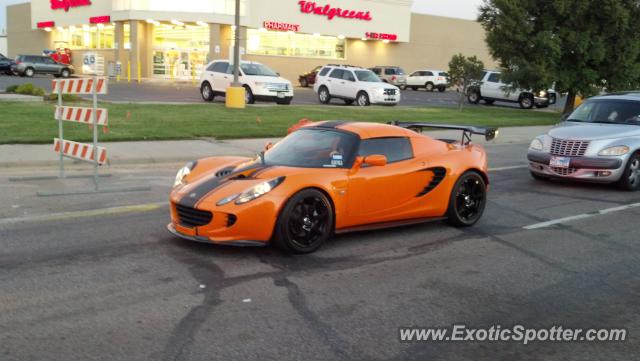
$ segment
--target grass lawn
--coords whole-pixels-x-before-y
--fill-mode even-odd
[[[388,107],[374,106],[363,108],[352,106],[251,106],[244,110],[227,109],[221,104],[172,105],[124,104],[100,104],[109,109],[109,131],[107,135],[100,135],[100,141],[188,139],[207,137],[220,139],[283,136],[289,126],[304,118],[315,120],[349,120],[383,122],[394,120],[465,124],[502,127],[511,126],[549,125],[558,121],[559,115],[554,113],[484,106],[467,107],[463,112],[450,108],[404,107]],[[1,102],[0,107],[0,144],[19,143],[51,143],[53,138],[57,136],[57,123],[53,118],[54,103],[21,103]],[[88,142],[91,138],[92,133],[87,126],[65,122],[65,139]]]

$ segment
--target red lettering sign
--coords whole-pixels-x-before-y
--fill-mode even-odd
[[[111,21],[110,16],[98,16],[96,17],[90,17],[89,21],[91,24],[110,23]]]
[[[385,40],[396,41],[398,36],[396,35],[398,34],[389,34],[372,32],[368,32],[365,34],[366,38],[373,39]]]
[[[264,21],[263,23],[263,27],[270,30],[288,31],[292,31],[297,32],[300,30],[300,26],[301,25],[278,22],[268,21]]]
[[[52,9],[54,10],[59,9],[63,9],[68,12],[70,8],[73,7],[87,6],[91,5],[91,1],[89,0],[50,0],[51,8]]]
[[[299,1],[300,9],[301,12],[307,14],[312,14],[316,15],[325,16],[330,20],[334,19],[336,17],[350,19],[354,19],[367,21],[371,21],[372,19],[370,11],[360,11],[338,8],[331,7],[331,5],[327,4],[323,6],[318,5],[314,2],[304,1]]]
[[[55,22],[53,21],[48,21],[44,22],[39,22],[37,23],[37,27],[41,29],[44,28],[52,28],[55,26]]]

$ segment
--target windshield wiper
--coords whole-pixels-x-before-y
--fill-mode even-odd
[[[575,122],[584,122],[586,121],[575,119],[567,119],[564,121]]]

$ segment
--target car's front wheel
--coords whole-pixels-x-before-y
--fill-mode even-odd
[[[32,68],[27,68],[24,73],[25,76],[28,77],[33,77],[35,73],[34,69]]]
[[[519,100],[519,104],[522,109],[530,109],[534,106],[534,102],[533,97],[529,94],[525,94],[521,95]]]
[[[434,84],[430,82],[427,82],[425,85],[426,92],[427,91],[432,92],[434,89]]]
[[[467,97],[468,102],[472,104],[478,104],[481,99],[480,93],[476,90],[470,90]]]
[[[250,88],[250,87],[245,85],[244,87],[245,89],[245,104],[254,104],[255,102],[255,98]]]
[[[357,105],[362,106],[369,106],[370,104],[370,102],[368,94],[366,92],[362,91],[363,92],[358,93],[356,100]]]
[[[474,225],[481,217],[484,211],[486,204],[486,184],[484,178],[478,173],[474,171],[468,171],[461,176],[456,182],[451,192],[447,216],[447,221],[452,225],[458,227],[466,227]]]
[[[640,152],[636,152],[636,153],[632,155],[628,161],[624,172],[620,180],[618,181],[618,185],[621,189],[631,191],[637,191],[640,187]]]
[[[69,78],[71,74],[69,70],[67,69],[63,69],[61,72],[61,76],[64,78]]]
[[[213,101],[215,96],[213,92],[212,88],[209,82],[206,82],[202,84],[201,89],[201,95],[203,99],[203,100],[208,102]]]
[[[333,209],[330,201],[323,193],[315,189],[305,189],[295,194],[289,199],[278,218],[273,241],[276,246],[286,251],[294,253],[309,253],[318,249],[333,233],[334,219]]]
[[[318,93],[318,97],[319,101],[323,104],[327,104],[330,102],[331,98],[331,96],[327,87],[323,86],[319,89]]]

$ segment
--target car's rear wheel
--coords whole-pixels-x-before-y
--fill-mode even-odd
[[[63,69],[61,72],[61,76],[64,78],[69,78],[71,74],[69,70],[67,69]]]
[[[478,104],[481,99],[480,93],[476,90],[470,90],[467,97],[468,102],[474,104]]]
[[[484,178],[478,173],[474,171],[468,171],[459,178],[452,189],[447,214],[447,221],[452,225],[458,227],[466,227],[474,225],[481,217],[484,211],[486,204],[486,184]]]
[[[33,77],[35,73],[34,69],[32,68],[27,68],[24,73],[25,76],[29,77]]]
[[[308,80],[304,77],[300,79],[300,83],[301,87],[308,87],[309,85]]]
[[[245,85],[244,87],[245,89],[245,103],[248,104],[254,104],[255,102],[255,98],[250,88],[250,87]]]
[[[214,100],[215,96],[213,92],[212,88],[209,82],[204,82],[201,87],[201,95],[204,101],[205,101],[209,102]]]
[[[640,187],[640,153],[636,152],[636,153],[632,155],[628,161],[623,174],[621,178],[618,182],[618,185],[621,189],[631,191],[637,191]]]
[[[520,96],[519,103],[520,107],[523,109],[530,109],[534,106],[534,102],[533,97],[529,94],[523,94]]]
[[[427,82],[425,85],[426,92],[427,91],[432,92],[434,89],[434,84],[430,82]]]
[[[356,100],[357,105],[362,106],[369,106],[370,104],[370,102],[369,97],[367,93],[363,91],[362,91],[357,95]]]
[[[446,87],[442,86],[440,87],[438,87],[438,91],[440,92],[444,92],[446,91]]]
[[[327,104],[330,102],[331,98],[331,96],[327,87],[323,86],[319,89],[318,93],[318,97],[319,101],[323,104]]]
[[[334,217],[333,209],[331,203],[323,193],[315,189],[306,189],[297,193],[290,198],[281,212],[276,225],[275,234],[273,241],[276,246],[286,251],[296,253],[309,253],[318,249],[333,233]]]

